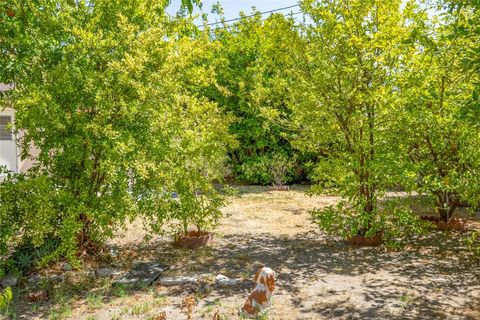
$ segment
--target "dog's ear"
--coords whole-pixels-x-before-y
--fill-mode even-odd
[[[268,288],[270,292],[273,292],[275,285],[275,281],[274,272],[272,272],[272,273],[268,275],[266,280],[266,284],[265,284],[267,288]]]

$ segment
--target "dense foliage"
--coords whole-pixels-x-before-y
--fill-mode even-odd
[[[299,37],[294,28],[295,21],[280,14],[273,15],[264,22],[258,11],[254,16],[245,18],[230,25],[224,24],[205,29],[211,34],[214,51],[211,63],[216,72],[216,83],[204,94],[218,103],[219,107],[235,116],[235,120],[230,127],[230,132],[235,135],[238,141],[238,147],[230,153],[231,174],[237,181],[256,184],[275,184],[275,171],[274,167],[278,167],[278,161],[285,159],[284,164],[287,169],[282,178],[287,182],[307,178],[305,163],[309,158],[292,147],[289,137],[291,133],[286,125],[291,117],[287,106],[292,97],[291,93],[293,84],[288,72],[293,67],[293,61],[288,54],[288,48],[292,40]]]
[[[266,18],[258,12],[228,24],[219,5],[213,7],[223,24],[196,26],[191,15],[194,5],[201,6],[200,0],[182,0],[183,11],[173,18],[166,13],[169,0],[15,1],[0,4],[0,83],[15,83],[15,89],[1,95],[0,103],[16,110],[15,127],[24,158],[33,157],[36,165],[27,173],[8,175],[0,187],[0,258],[10,254],[17,265],[31,265],[32,256],[45,262],[61,256],[74,260],[79,253],[89,252],[133,219],[142,219],[150,234],[164,232],[166,225],[174,227],[173,233],[212,228],[218,221],[227,197],[213,184],[232,177],[234,182],[283,185],[292,181],[307,180],[313,183],[312,192],[335,191],[344,198],[337,206],[311,212],[315,221],[326,231],[345,237],[383,235],[392,238],[421,230],[421,224],[410,209],[395,202],[383,201],[387,192],[393,188],[427,194],[442,220],[448,221],[460,205],[475,207],[480,203],[480,15],[477,1],[448,2],[433,5],[419,1],[383,0],[301,0],[302,21],[277,13]],[[23,248],[29,257],[12,254],[13,248]],[[473,235],[468,245],[476,248],[479,238]],[[39,155],[28,153],[33,145]]]
[[[475,89],[475,84],[480,81],[480,75],[477,68],[470,68],[465,66],[466,54],[465,49],[474,46],[473,39],[457,37],[451,23],[452,17],[446,15],[433,30],[423,28],[419,30],[422,36],[415,51],[413,51],[404,67],[404,71],[399,77],[398,85],[401,89],[400,95],[402,100],[401,109],[396,111],[397,121],[397,128],[394,133],[405,138],[398,143],[402,146],[398,153],[408,155],[411,164],[409,177],[415,178],[414,190],[431,195],[442,220],[448,221],[462,203],[478,204],[480,191],[480,152],[480,130],[466,118],[466,110],[472,102],[472,93]]]
[[[349,234],[373,235],[384,229],[384,219],[379,206],[379,199],[391,184],[396,175],[395,166],[397,155],[393,153],[389,144],[390,124],[395,121],[392,111],[397,102],[395,76],[408,56],[412,34],[416,27],[414,3],[397,1],[303,1],[304,9],[312,19],[312,24],[305,27],[305,39],[298,50],[299,67],[295,70],[297,82],[294,103],[291,107],[299,130],[297,145],[301,148],[317,152],[322,155],[316,165],[314,178],[318,181],[337,188],[341,195],[348,199],[348,204],[341,202],[336,210],[329,209],[315,214],[321,225],[337,228],[336,215],[349,218],[343,223]]]
[[[24,158],[29,157],[29,146],[34,145],[39,151],[34,157],[35,165],[28,173],[11,176],[0,185],[1,255],[5,254],[14,241],[40,246],[48,238],[58,239],[58,246],[50,257],[65,256],[74,261],[76,253],[88,252],[128,221],[142,216],[150,230],[161,233],[165,221],[179,218],[171,207],[179,206],[191,213],[202,207],[202,219],[187,220],[191,224],[207,228],[210,214],[218,220],[218,207],[223,204],[223,198],[212,185],[212,181],[220,179],[227,146],[232,140],[227,131],[229,118],[223,116],[215,104],[195,94],[195,90],[211,85],[211,71],[195,62],[208,54],[209,45],[205,38],[175,37],[181,33],[188,33],[188,23],[182,18],[171,19],[164,13],[166,2],[99,1],[84,2],[49,2],[26,5],[22,0],[13,5],[17,14],[11,18],[13,37],[17,42],[3,61],[15,62],[3,81],[15,82],[16,87],[5,95],[3,102],[16,108],[16,129],[19,134]]]

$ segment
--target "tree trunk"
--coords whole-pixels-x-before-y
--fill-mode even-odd
[[[370,171],[366,166],[365,160],[365,156],[363,153],[360,158],[360,177],[359,175],[360,183],[360,195],[362,200],[364,204],[363,209],[365,215],[368,216],[368,221],[367,225],[365,229],[359,230],[359,235],[364,236],[367,231],[372,227],[373,216],[375,207],[374,194],[374,188],[369,182]]]
[[[360,178],[361,182],[361,190],[365,203],[364,210],[369,218],[367,229],[368,231],[372,226],[372,222],[374,217],[375,207],[375,187],[371,181],[370,176],[370,170],[369,168],[374,159],[375,153],[374,142],[374,116],[375,118],[374,110],[372,106],[367,106],[368,128],[368,148],[364,153],[362,148],[360,164],[361,168],[360,172],[362,173]],[[363,138],[363,129],[361,132]]]
[[[78,234],[77,235],[77,245],[80,253],[86,253],[87,250],[92,247],[93,243],[93,242],[90,236],[90,232],[89,228],[90,224],[90,221],[87,216],[83,213],[81,213],[79,217],[79,219],[82,224],[82,228]]]
[[[437,192],[438,201],[437,202],[437,210],[439,214],[441,220],[445,222],[445,223],[449,221],[452,217],[455,212],[456,208],[458,207],[459,203],[458,199],[453,194],[446,192]]]

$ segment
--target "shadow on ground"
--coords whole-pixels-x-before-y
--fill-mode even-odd
[[[381,247],[352,247],[341,241],[330,239],[317,233],[300,234],[292,238],[267,234],[254,234],[228,235],[218,240],[214,247],[195,252],[172,249],[162,241],[143,248],[148,251],[154,250],[159,254],[154,254],[159,261],[167,257],[171,261],[176,261],[177,268],[175,272],[180,274],[221,273],[236,278],[241,277],[248,279],[260,265],[266,265],[277,271],[277,291],[290,297],[290,303],[303,314],[316,314],[329,318],[355,317],[361,319],[383,319],[387,318],[422,319],[452,319],[456,316],[460,319],[474,319],[465,314],[457,314],[457,309],[462,308],[469,293],[480,288],[480,271],[478,261],[472,259],[466,251],[460,238],[455,234],[439,232],[433,232],[429,235],[415,239],[416,247],[395,252],[387,251]],[[350,299],[330,299],[336,296],[350,296]]]
[[[35,289],[24,283],[17,288],[13,311],[20,319],[75,318],[80,315],[86,320],[90,309],[99,311],[122,307],[124,296],[137,301],[158,299],[157,307],[163,307],[164,298],[155,296],[160,291],[167,294],[171,308],[181,309],[181,302],[185,295],[195,294],[207,308],[213,301],[228,302],[230,311],[234,310],[242,303],[252,286],[251,277],[262,264],[276,270],[277,278],[274,306],[271,315],[275,319],[480,319],[480,263],[472,257],[465,247],[461,233],[435,232],[409,240],[411,244],[399,251],[389,251],[382,247],[352,247],[337,239],[329,237],[304,225],[294,225],[301,219],[307,221],[307,206],[298,206],[306,201],[295,193],[287,193],[289,197],[276,195],[264,196],[267,187],[246,187],[240,192],[249,195],[230,212],[233,217],[223,229],[226,234],[217,237],[212,247],[194,251],[172,248],[170,239],[158,238],[146,244],[134,237],[122,246],[112,245],[108,248],[118,252],[115,258],[103,259],[101,263],[87,265],[86,276],[74,277],[82,272],[75,271],[61,284],[41,284],[49,292],[49,301],[34,303],[23,301],[25,295]],[[147,262],[158,262],[172,267],[165,275],[208,275],[212,278],[219,274],[243,280],[231,288],[217,288],[211,283],[168,289],[153,286],[136,291],[112,286],[111,280],[93,277],[90,272],[100,267],[117,267],[126,271],[140,261]],[[266,214],[280,224],[282,228],[262,227]],[[237,224],[251,218],[257,229],[239,228]],[[318,198],[318,202],[310,206],[324,205],[333,199]],[[143,314],[130,318],[128,313],[123,319],[143,319]],[[285,223],[292,223],[291,232],[285,232]],[[177,319],[181,311],[176,310],[176,315],[167,319]],[[247,202],[250,216],[244,211]],[[140,230],[134,229],[132,234],[137,235]],[[224,303],[218,308],[228,308]],[[111,319],[105,316],[97,319]]]
[[[302,319],[476,319],[458,310],[467,308],[469,292],[480,289],[480,271],[478,261],[469,258],[458,235],[439,232],[433,232],[427,236],[415,240],[415,247],[395,252],[387,251],[382,247],[352,247],[343,242],[315,233],[299,234],[293,237],[243,233],[238,235],[227,235],[217,239],[213,247],[195,251],[174,249],[167,240],[160,240],[134,248],[128,247],[118,248],[125,266],[130,265],[140,258],[145,261],[157,261],[172,265],[174,274],[190,275],[195,274],[224,274],[230,277],[246,279],[238,286],[227,290],[217,290],[216,294],[222,297],[241,295],[251,286],[250,277],[260,265],[266,265],[277,271],[277,284],[276,295],[283,296],[297,312],[295,318]],[[35,317],[48,318],[51,314],[50,309],[68,297],[70,302],[91,297],[92,293],[100,292],[104,303],[122,294],[135,294],[131,291],[119,292],[107,283],[90,279],[89,281],[65,285],[69,292],[52,293],[53,300],[41,308],[19,308],[16,315],[25,320]],[[185,294],[181,289],[171,294]],[[133,258],[129,254],[134,250],[136,254]],[[194,292],[197,288],[189,288]]]

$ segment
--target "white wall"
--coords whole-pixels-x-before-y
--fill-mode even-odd
[[[39,155],[39,149],[32,144],[30,144],[28,154],[29,152],[30,157],[22,160],[20,156],[22,150],[17,146],[17,140],[22,137],[22,131],[17,136],[13,136],[14,139],[12,141],[4,140],[0,140],[0,166],[6,165],[8,170],[15,172],[25,172],[33,166],[34,162],[33,158]],[[15,123],[15,111],[10,108],[4,108],[0,110],[0,115],[4,115],[11,116],[13,121],[13,126]]]
[[[0,138],[0,166],[6,166],[7,170],[15,172],[18,172],[19,168],[18,157],[18,153],[17,146],[15,141],[15,137],[12,133],[11,139],[7,140]],[[14,123],[14,110],[7,108],[2,109],[4,110],[0,110],[0,116],[6,117],[10,118],[11,123]]]
[[[24,172],[31,168],[34,163],[33,159],[39,154],[39,150],[32,143],[29,147],[29,154],[31,158],[24,159],[20,159],[20,155],[22,150],[20,150],[15,141],[22,137],[22,131],[17,135],[19,136],[14,136],[14,141],[0,140],[0,166],[6,165],[9,170],[16,172]],[[13,121],[13,126],[15,123],[15,110],[11,108],[3,107],[3,109],[0,105],[0,115],[4,115],[11,116]],[[14,88],[14,84],[10,84],[0,83],[0,92],[5,92]]]

